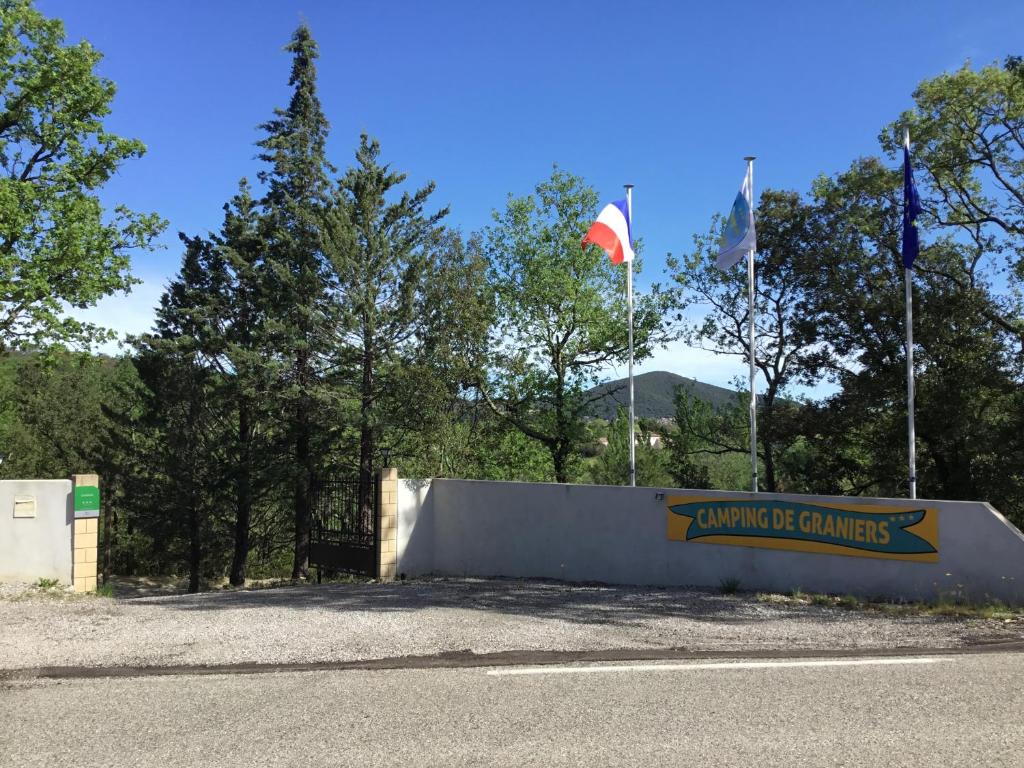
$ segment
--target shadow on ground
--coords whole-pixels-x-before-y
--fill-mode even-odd
[[[447,580],[437,579],[388,584],[367,583],[284,586],[269,589],[227,590],[169,597],[140,597],[131,603],[155,604],[176,610],[202,612],[258,608],[296,611],[383,612],[412,613],[428,609],[469,610],[592,625],[637,625],[663,618],[683,618],[701,622],[746,624],[782,618],[798,621],[839,623],[857,619],[857,612],[830,607],[759,602],[753,592],[728,595],[697,589],[592,586],[546,581],[497,580]]]

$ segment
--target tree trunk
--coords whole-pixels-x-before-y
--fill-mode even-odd
[[[252,506],[250,416],[248,406],[243,403],[239,408],[238,438],[240,449],[240,461],[236,478],[236,515],[234,537],[234,550],[229,580],[232,585],[237,586],[244,585],[246,577],[246,564],[249,548],[249,533]]]
[[[103,551],[102,584],[105,585],[108,583],[111,573],[112,537],[112,530],[114,523],[115,516],[112,509],[112,505],[109,502],[103,506]]]
[[[193,495],[190,500],[189,521],[189,578],[188,593],[195,593],[199,591],[200,581],[201,553],[199,514],[198,505]]]
[[[777,392],[775,383],[771,382],[766,391],[763,403],[763,426],[760,435],[763,453],[762,457],[764,468],[764,490],[768,492],[777,492],[776,466],[774,452],[775,423],[774,416],[775,397]]]
[[[187,474],[189,509],[189,581],[188,592],[193,593],[199,592],[200,580],[201,557],[200,506],[199,489],[202,483],[199,471],[199,461],[195,443],[186,447],[187,459],[184,466]],[[194,378],[191,382],[189,407],[186,416],[186,436],[189,441],[196,441],[198,436],[196,425],[198,421],[200,390],[198,384]]]
[[[135,567],[134,548],[129,544],[133,541],[134,527],[134,523],[130,514],[126,526],[126,538],[129,543],[125,557],[125,566],[124,575],[129,576],[135,576]]]
[[[777,485],[776,473],[773,450],[774,446],[769,435],[762,440],[763,450],[764,480],[764,491],[769,492],[777,492]]]
[[[311,457],[309,428],[305,403],[300,408],[303,415],[300,421],[300,430],[296,440],[296,462],[299,468],[295,483],[294,500],[295,544],[292,579],[307,579],[309,574],[310,531],[311,527]]]
[[[297,357],[296,367],[299,396],[295,416],[295,459],[298,470],[294,491],[294,508],[295,542],[292,579],[307,579],[309,574],[310,533],[311,529],[311,487],[315,472],[311,448],[310,399],[308,391],[312,378],[308,351],[301,351]],[[303,338],[308,338],[308,333],[303,332]]]
[[[375,513],[373,507],[373,464],[375,445],[375,437],[371,421],[373,404],[373,393],[374,381],[373,374],[374,358],[370,333],[364,335],[364,349],[362,367],[360,424],[359,492],[360,519],[370,521]]]
[[[568,470],[570,448],[568,444],[562,441],[556,442],[551,451],[554,466],[555,480],[558,483],[569,483]]]
[[[561,364],[561,348],[555,350],[553,363],[556,371],[555,412],[555,433],[552,454],[556,483],[568,483],[568,461],[570,446],[567,440],[568,425],[565,416],[565,374]]]

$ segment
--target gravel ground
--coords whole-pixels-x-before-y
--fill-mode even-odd
[[[920,647],[955,648],[974,642],[1024,640],[1024,620],[957,620],[929,617],[896,617],[832,607],[763,602],[749,594],[729,595],[693,590],[588,586],[526,581],[438,580],[391,584],[338,584],[119,599],[45,594],[10,587],[0,594],[0,670],[46,666],[100,666],[351,661],[466,650],[481,653],[522,650],[591,651],[615,649],[685,648],[689,650],[828,649]]]

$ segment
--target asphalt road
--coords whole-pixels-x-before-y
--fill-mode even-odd
[[[0,687],[0,763],[4,766],[565,766],[1024,766],[1024,654],[983,654],[916,658],[717,662],[630,662],[610,671],[608,665],[321,672],[22,681]]]

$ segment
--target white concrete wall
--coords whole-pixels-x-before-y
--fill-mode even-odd
[[[434,532],[432,480],[409,480],[398,480],[397,535],[398,558],[397,569],[398,574],[419,575],[432,573],[434,569]]]
[[[783,500],[938,508],[939,512],[939,563],[924,563],[667,540],[666,501],[655,498],[688,492],[670,489],[490,482],[435,479],[430,485],[415,487],[400,481],[398,534],[399,574],[420,575],[535,577],[620,584],[718,587],[725,579],[739,579],[742,589],[787,592],[798,587],[806,591],[911,599],[934,599],[959,592],[974,599],[992,598],[1015,603],[1024,603],[1024,535],[985,503],[772,495]],[[750,493],[701,491],[699,495],[720,498],[755,498]]]
[[[64,585],[72,584],[72,551],[73,513],[72,484],[70,480],[2,480],[0,484],[0,582],[36,582],[39,578],[57,579]],[[14,518],[15,496],[33,496],[36,500],[36,518]]]

